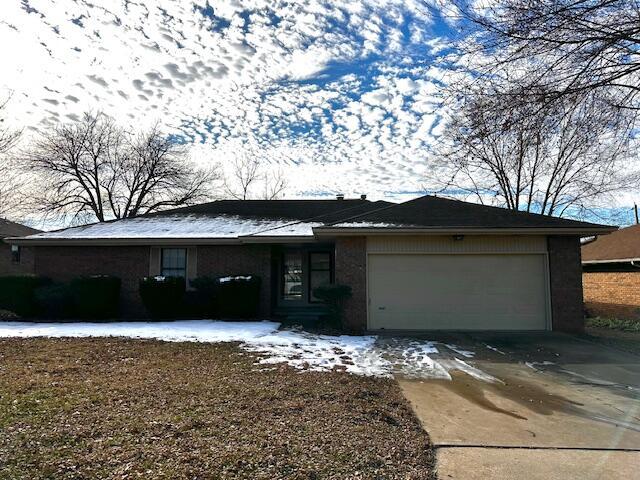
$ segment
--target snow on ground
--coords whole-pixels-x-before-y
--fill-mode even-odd
[[[85,322],[57,323],[0,322],[0,337],[120,337],[161,340],[175,342],[239,342],[242,349],[261,355],[258,363],[267,368],[272,364],[285,363],[302,370],[322,371],[339,370],[354,374],[381,377],[401,376],[424,379],[451,379],[450,371],[457,370],[483,381],[494,382],[498,380],[455,356],[473,357],[474,353],[449,345],[418,339],[370,336],[338,336],[320,335],[292,329],[279,330],[280,324],[268,321],[254,322],[229,322],[206,320],[193,321],[89,323]]]

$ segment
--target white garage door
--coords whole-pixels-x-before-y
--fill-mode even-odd
[[[452,255],[373,254],[369,256],[368,272],[369,306],[369,329],[408,330],[543,330],[547,329],[546,272],[544,255],[522,254],[483,255],[479,254]]]

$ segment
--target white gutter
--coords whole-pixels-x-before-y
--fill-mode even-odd
[[[592,260],[582,261],[583,266],[584,265],[596,264],[619,263],[631,263],[633,266],[633,262],[640,262],[640,258],[626,258],[624,259],[619,259],[597,260]]]

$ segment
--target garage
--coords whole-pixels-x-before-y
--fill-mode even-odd
[[[549,330],[549,316],[547,258],[544,253],[434,254],[396,254],[377,253],[368,255],[369,330],[376,330],[540,330]]]

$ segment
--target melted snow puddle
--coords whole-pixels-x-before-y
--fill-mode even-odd
[[[279,330],[280,323],[267,321],[257,322],[227,322],[207,320],[193,321],[88,323],[84,322],[60,323],[0,322],[0,337],[120,337],[144,339],[153,339],[175,342],[238,342],[244,350],[262,355],[257,364],[264,366],[285,363],[301,370],[320,371],[330,371],[337,370],[359,375],[382,377],[391,377],[395,375],[418,379],[441,379],[452,380],[450,372],[456,370],[483,381],[492,382],[500,381],[457,357],[472,358],[474,353],[452,345],[429,341],[401,338],[380,338],[376,336],[333,336],[313,334],[299,330]]]

